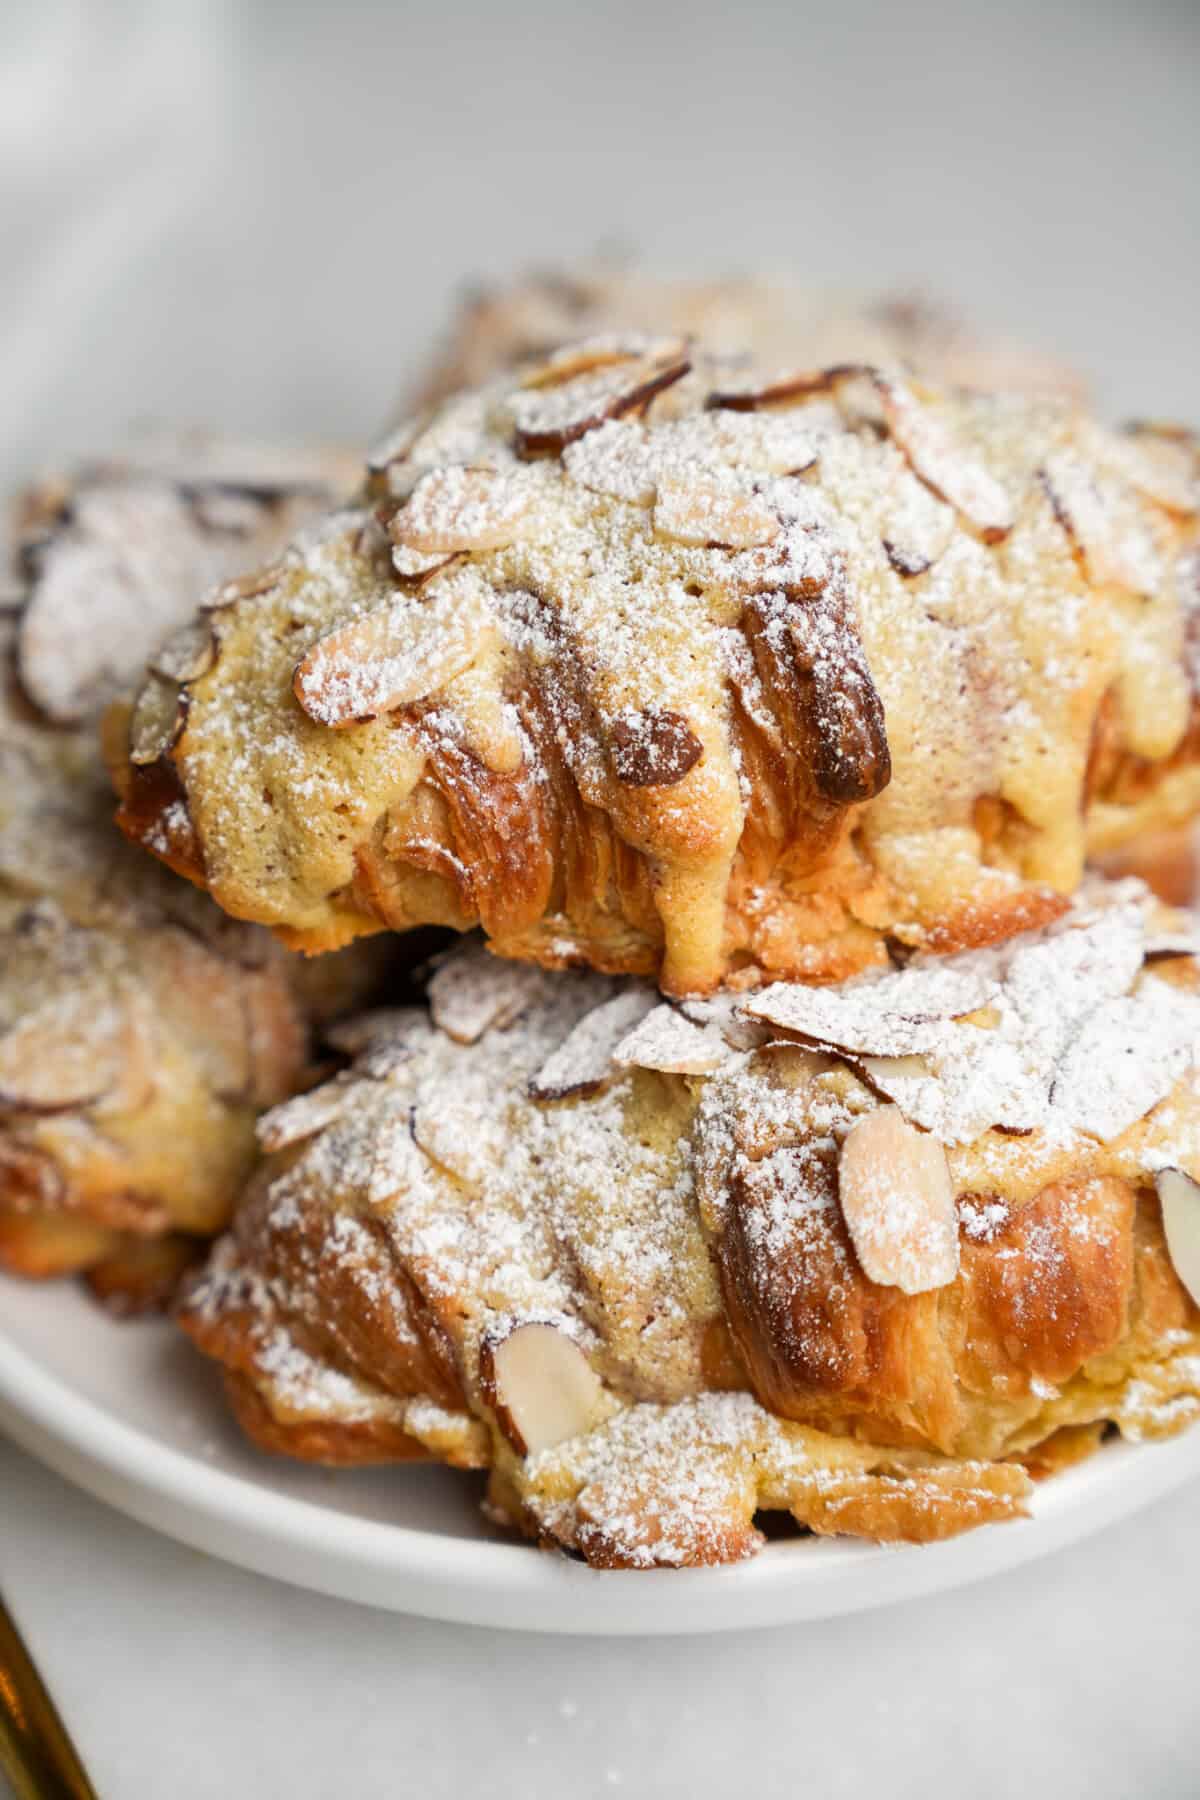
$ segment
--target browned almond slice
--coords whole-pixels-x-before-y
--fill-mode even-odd
[[[959,1263],[958,1232],[953,1186],[943,1145],[910,1124],[896,1106],[886,1105],[860,1118],[845,1137],[840,1154],[838,1172],[839,1200],[860,1264],[870,1280],[914,1294],[942,1287],[956,1279]]]
[[[484,583],[471,567],[454,570],[417,595],[402,594],[355,618],[317,642],[297,667],[292,688],[301,706],[316,722],[336,728],[346,727],[426,697],[473,662],[491,619],[490,597]]]
[[[138,766],[147,766],[166,756],[179,740],[186,724],[189,705],[189,694],[175,682],[151,671],[142,685],[134,705],[129,727],[129,753],[131,762]]]
[[[1039,473],[1056,519],[1072,541],[1077,556],[1094,583],[1115,585],[1134,593],[1146,592],[1154,584],[1154,572],[1149,569],[1129,528],[1117,518],[1113,498],[1105,498],[1085,464],[1069,450],[1049,455]]]
[[[216,657],[216,644],[212,627],[205,618],[200,617],[186,623],[161,646],[148,665],[150,670],[170,681],[184,683],[198,679],[213,667]]]
[[[920,479],[978,529],[985,542],[999,541],[1011,530],[1014,520],[1012,508],[1004,488],[966,447],[956,442],[929,407],[923,404],[908,385],[894,376],[877,373],[873,378],[892,437]]]
[[[623,786],[650,787],[673,785],[681,781],[703,757],[703,746],[682,715],[670,709],[652,707],[639,711],[629,711],[613,723],[610,730],[610,746],[614,772]]]
[[[749,548],[771,542],[782,529],[781,521],[761,495],[731,484],[726,486],[702,474],[692,477],[685,475],[659,480],[654,510],[654,528],[660,535],[688,545],[703,546],[711,542],[732,548]]]
[[[518,1455],[531,1456],[591,1429],[605,1415],[604,1388],[579,1346],[560,1327],[540,1321],[516,1325],[503,1339],[485,1338],[480,1350],[480,1377],[484,1398],[495,1413],[498,1425]]]
[[[643,411],[656,395],[687,374],[691,363],[673,345],[661,353],[609,362],[554,386],[543,385],[519,391],[510,401],[516,451],[524,458],[562,451],[566,446],[607,421]]]
[[[710,393],[706,404],[710,409],[749,412],[786,404],[829,392],[843,380],[855,378],[868,373],[863,365],[838,364],[820,369],[783,370],[764,380],[759,374],[750,373],[740,382],[732,382],[724,388]]]
[[[926,572],[947,549],[954,531],[954,514],[952,509],[936,498],[925,484],[910,472],[904,470],[882,500],[882,540],[885,553],[892,568],[904,578],[913,578]]]
[[[1200,1306],[1200,1185],[1182,1170],[1172,1168],[1159,1171],[1154,1180],[1162,1209],[1163,1223],[1170,1258],[1176,1273],[1194,1302]]]
[[[503,961],[477,945],[451,956],[434,974],[427,990],[433,1021],[448,1037],[461,1044],[474,1044],[489,1030],[502,1029],[511,1024],[544,994],[548,977],[541,971],[522,964]]]
[[[649,359],[674,360],[684,353],[684,340],[677,338],[655,339],[636,334],[623,335],[608,333],[564,344],[553,350],[540,361],[526,366],[521,372],[521,386],[528,390],[560,386],[583,375],[616,365]]]
[[[556,1100],[597,1091],[613,1073],[613,1052],[630,1031],[657,1003],[653,990],[634,988],[614,996],[593,1009],[578,1022],[561,1045],[549,1056],[529,1082],[531,1097],[544,1101]]]
[[[612,1059],[619,1065],[677,1074],[708,1074],[716,1071],[734,1055],[718,1024],[696,1024],[675,1007],[664,1004],[655,1007],[615,1048]]]
[[[410,497],[391,519],[389,530],[393,543],[423,557],[498,548],[511,544],[518,536],[534,502],[535,488],[529,471],[467,466],[448,466],[431,470],[421,478]]]

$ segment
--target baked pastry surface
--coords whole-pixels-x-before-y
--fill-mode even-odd
[[[259,1130],[268,1158],[179,1312],[185,1331],[222,1365],[239,1420],[264,1448],[332,1464],[437,1459],[490,1470],[489,1505],[499,1518],[606,1567],[738,1560],[762,1543],[755,1512],[781,1509],[812,1530],[921,1542],[1022,1512],[1033,1479],[1091,1451],[1112,1426],[1131,1439],[1174,1431],[1200,1414],[1200,1316],[1171,1259],[1200,1287],[1199,994],[1190,923],[1152,917],[1144,887],[1092,888],[1063,921],[999,947],[864,976],[836,991],[785,984],[673,1006],[644,984],[530,970],[466,947],[437,970],[426,1008],[371,1015],[341,1031],[354,1068],[269,1114]]]
[[[712,280],[669,279],[639,270],[600,264],[532,273],[506,284],[485,286],[467,296],[452,324],[441,357],[417,396],[422,403],[436,402],[577,338],[634,331],[682,335],[697,339],[718,354],[736,356],[751,348],[757,360],[780,368],[799,360],[812,367],[848,362],[903,365],[920,376],[952,386],[1057,394],[1082,400],[1085,386],[1075,370],[1026,346],[978,330],[941,303],[916,295],[855,296],[822,291],[792,276],[730,277]]]
[[[328,506],[336,495],[343,465],[196,448],[150,465],[113,463],[26,493],[17,512],[17,565],[24,587],[0,619],[0,1263],[27,1275],[50,1275],[87,1267],[106,1298],[130,1306],[159,1300],[197,1244],[220,1228],[253,1160],[256,1113],[293,1092],[308,1068],[310,1022],[365,998],[370,956],[333,959],[345,990],[335,1001],[326,970],[315,977],[261,929],[230,920],[203,896],[133,849],[112,825],[113,797],[100,750],[98,712],[141,668],[166,626],[186,618],[207,586],[291,536],[306,513]]]
[[[1197,599],[1195,447],[1162,433],[1110,434],[1070,404],[919,389],[898,373],[850,367],[773,379],[670,342],[611,338],[571,348],[455,400],[395,434],[374,458],[366,496],[257,577],[230,586],[142,692],[131,724],[124,829],[207,887],[228,912],[273,925],[289,943],[320,950],[381,926],[480,924],[506,957],[651,975],[675,995],[777,974],[830,982],[886,960],[885,940],[946,951],[987,943],[1055,916],[1080,878],[1086,852],[1192,817],[1200,797],[1192,667],[1184,632]]]

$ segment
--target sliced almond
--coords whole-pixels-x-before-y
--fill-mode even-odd
[[[668,786],[678,784],[703,757],[703,745],[681,714],[668,708],[650,707],[638,711],[630,710],[613,722],[609,731],[610,750],[614,771],[622,785],[633,787]]]
[[[414,1141],[426,1156],[473,1194],[482,1196],[488,1177],[502,1164],[505,1148],[505,1134],[496,1121],[482,1116],[479,1107],[450,1100],[441,1093],[427,1104],[418,1104],[412,1112],[411,1129]]]
[[[480,1350],[480,1376],[484,1397],[496,1415],[498,1425],[519,1456],[532,1456],[591,1429],[605,1415],[604,1388],[579,1346],[560,1327],[542,1321],[517,1325],[503,1339],[485,1338]]]
[[[143,683],[134,704],[129,725],[129,753],[131,762],[137,766],[148,766],[168,755],[182,735],[187,719],[190,702],[187,691],[171,680],[151,671]]]
[[[0,1037],[0,1106],[46,1113],[96,1106],[121,1085],[129,1044],[128,1019],[119,1001],[85,987],[70,994],[63,994],[20,1019]]]
[[[691,364],[674,341],[645,354],[599,364],[556,385],[541,384],[518,392],[510,402],[515,448],[522,458],[561,451],[569,444],[607,421],[644,411],[655,396],[688,373]]]
[[[883,497],[881,527],[883,548],[891,566],[901,576],[911,579],[925,573],[948,548],[954,529],[954,514],[952,509],[934,496],[928,487],[908,470],[902,472]]]
[[[337,1077],[308,1092],[300,1094],[267,1112],[258,1120],[257,1133],[259,1144],[265,1152],[272,1153],[315,1136],[327,1127],[337,1122],[348,1104],[352,1084],[343,1077]]]
[[[1053,1111],[1065,1122],[1107,1143],[1117,1138],[1165,1098],[1193,1061],[1200,1034],[1200,996],[1179,991],[1152,977],[1134,992],[1097,1007],[1082,1023],[1056,1067],[1050,1098]]]
[[[1144,427],[1132,431],[1127,439],[1117,443],[1119,467],[1132,487],[1168,512],[1181,517],[1193,517],[1200,509],[1200,466],[1194,441],[1176,438],[1167,433]]]
[[[448,1037],[461,1044],[473,1044],[491,1029],[503,1029],[517,1020],[544,993],[547,979],[543,971],[497,958],[478,945],[453,955],[433,974],[427,990],[433,1021]]]
[[[986,971],[933,966],[928,968],[911,968],[836,988],[806,987],[797,983],[776,983],[742,1001],[743,1014],[823,1046],[877,1057],[905,1057],[934,1047],[942,1037],[941,1025],[987,1006],[1000,990],[996,978]]]
[[[956,1278],[959,1265],[958,1229],[953,1187],[944,1147],[933,1138],[910,1125],[896,1106],[887,1105],[861,1117],[844,1139],[839,1159],[838,1178],[840,1203],[859,1261],[870,1280],[913,1295],[945,1286]]]
[[[1182,1170],[1170,1168],[1159,1171],[1155,1178],[1155,1185],[1162,1208],[1163,1224],[1171,1261],[1176,1273],[1194,1302],[1200,1306],[1200,1184]]]
[[[927,1059],[917,1054],[892,1056],[863,1056],[860,1065],[869,1083],[890,1098],[901,1098],[910,1083],[930,1078],[933,1072]]]
[[[500,548],[512,543],[520,534],[536,497],[529,471],[483,467],[447,466],[431,470],[422,477],[408,499],[392,518],[388,529],[394,544],[423,557]]]
[[[402,594],[360,615],[318,641],[298,665],[292,686],[297,699],[311,719],[334,728],[344,728],[425,698],[472,663],[491,622],[491,603],[487,586],[472,568],[456,569],[417,595]]]
[[[782,370],[765,379],[758,373],[749,373],[740,381],[730,382],[727,386],[708,395],[707,406],[713,410],[748,412],[779,406],[827,393],[842,379],[866,373],[860,365],[840,364],[821,369]]]
[[[986,542],[1000,541],[1011,529],[1014,522],[1013,508],[1003,487],[965,446],[958,444],[930,407],[921,402],[908,384],[891,375],[876,373],[873,378],[892,437],[919,478],[977,528]]]
[[[714,1073],[734,1055],[717,1024],[697,1024],[673,1006],[663,1004],[655,1007],[615,1048],[612,1060],[619,1066],[635,1067],[667,1073],[700,1075]]]
[[[654,509],[654,528],[660,535],[687,545],[702,546],[712,543],[731,548],[748,548],[772,542],[782,529],[781,521],[762,495],[736,485],[719,483],[711,474],[682,475],[660,479]]]
[[[1047,457],[1039,473],[1054,515],[1071,540],[1076,555],[1093,583],[1117,586],[1134,593],[1148,592],[1154,585],[1155,573],[1147,562],[1145,549],[1127,525],[1123,528],[1113,496],[1102,493],[1088,467],[1071,451],[1058,451]]]
[[[216,659],[216,645],[212,628],[205,617],[200,616],[180,627],[155,654],[148,666],[150,670],[170,681],[181,683],[197,680],[211,669]]]
[[[658,1003],[651,989],[632,988],[609,999],[586,1014],[530,1080],[529,1091],[534,1099],[549,1101],[596,1092],[613,1074],[613,1052],[631,1031]]]
[[[323,1034],[330,1049],[355,1057],[353,1075],[370,1080],[385,1081],[411,1058],[417,1045],[428,1039],[431,1029],[428,1015],[424,1008],[415,1006],[385,1009],[337,1022]]]

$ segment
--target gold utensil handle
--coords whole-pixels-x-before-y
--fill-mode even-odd
[[[0,1767],[19,1800],[98,1800],[96,1795],[52,1700],[8,1612],[0,1600]]]

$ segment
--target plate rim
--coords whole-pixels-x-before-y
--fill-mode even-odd
[[[346,1600],[448,1622],[576,1635],[662,1635],[752,1628],[825,1619],[932,1594],[1020,1566],[1076,1541],[1161,1497],[1200,1472],[1200,1427],[1162,1443],[1108,1445],[1097,1455],[1036,1488],[1030,1519],[985,1526],[938,1544],[888,1547],[832,1538],[773,1544],[744,1564],[700,1569],[596,1572],[568,1558],[539,1553],[527,1543],[457,1537],[418,1526],[353,1517],[213,1465],[117,1415],[45,1367],[0,1324],[0,1425],[20,1447],[93,1496],[174,1540],[259,1574]]]

